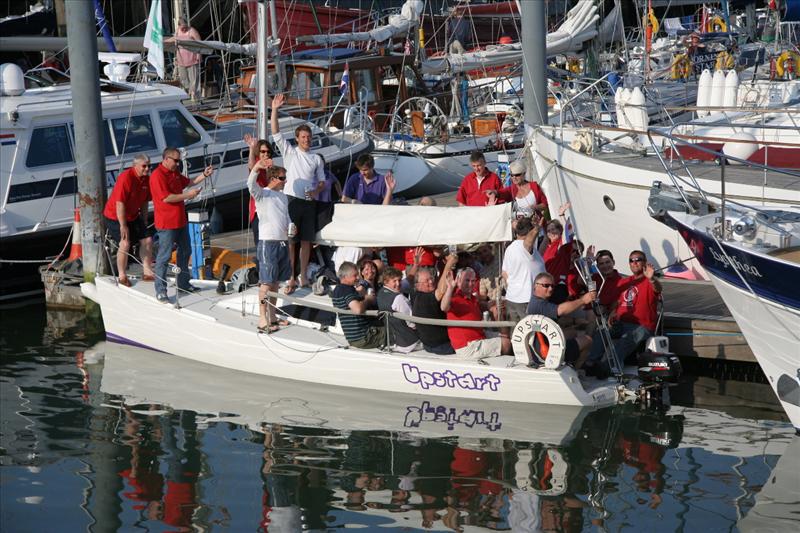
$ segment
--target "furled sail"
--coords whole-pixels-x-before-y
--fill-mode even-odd
[[[598,9],[593,0],[580,0],[568,14],[563,24],[555,31],[546,35],[546,54],[550,56],[580,49],[585,42],[593,38],[598,34],[597,25],[599,18]],[[449,54],[440,58],[432,58],[423,62],[421,69],[423,73],[461,72],[496,66],[522,62],[522,43],[511,43],[513,44],[490,46],[483,50],[459,54]]]
[[[370,41],[383,42],[393,37],[408,35],[409,31],[417,26],[425,3],[421,0],[406,0],[402,7],[399,15],[392,15],[388,17],[388,23],[369,31],[332,34],[300,36],[296,39],[298,43],[308,43],[318,45],[332,45],[345,43]]]

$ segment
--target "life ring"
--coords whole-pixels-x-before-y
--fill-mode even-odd
[[[672,79],[687,79],[692,71],[692,63],[687,54],[678,54],[674,59],[671,68],[671,75]]]
[[[734,68],[735,62],[733,55],[726,51],[721,51],[717,56],[715,64],[715,70],[730,70]]]
[[[717,32],[727,32],[727,26],[724,20],[720,16],[716,16],[709,19],[706,24],[705,31],[706,33]]]
[[[553,320],[542,315],[528,315],[518,322],[513,330],[511,339],[515,360],[519,363],[527,366],[533,362],[534,366],[543,364],[548,369],[557,369],[562,365],[566,346],[566,340],[560,326]]]
[[[656,35],[659,31],[660,27],[658,20],[654,13],[654,10],[651,8],[647,14],[645,26],[647,25],[647,21],[652,29],[652,35]]]
[[[795,75],[800,67],[800,54],[786,49],[777,59],[775,65],[777,76],[782,78],[787,72],[791,70]],[[789,68],[790,61],[793,66]]]

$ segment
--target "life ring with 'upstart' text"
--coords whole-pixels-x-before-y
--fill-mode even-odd
[[[511,340],[515,359],[518,363],[526,365],[533,363],[534,366],[543,364],[548,369],[558,369],[563,363],[566,340],[560,326],[553,320],[542,315],[528,315],[519,321],[512,331]]]

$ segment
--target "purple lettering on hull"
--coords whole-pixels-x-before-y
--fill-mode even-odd
[[[488,390],[496,392],[501,382],[500,378],[490,373],[482,377],[478,376],[474,376],[469,372],[459,375],[448,369],[442,372],[429,372],[421,370],[417,367],[407,363],[403,363],[402,366],[404,377],[409,383],[418,384],[423,390],[427,390],[432,387],[445,388],[460,388],[466,390]]]

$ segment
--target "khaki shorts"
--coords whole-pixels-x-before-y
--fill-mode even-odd
[[[489,338],[473,341],[469,343],[465,346],[456,350],[456,356],[464,359],[477,360],[489,357],[501,356],[501,337],[497,337]]]

